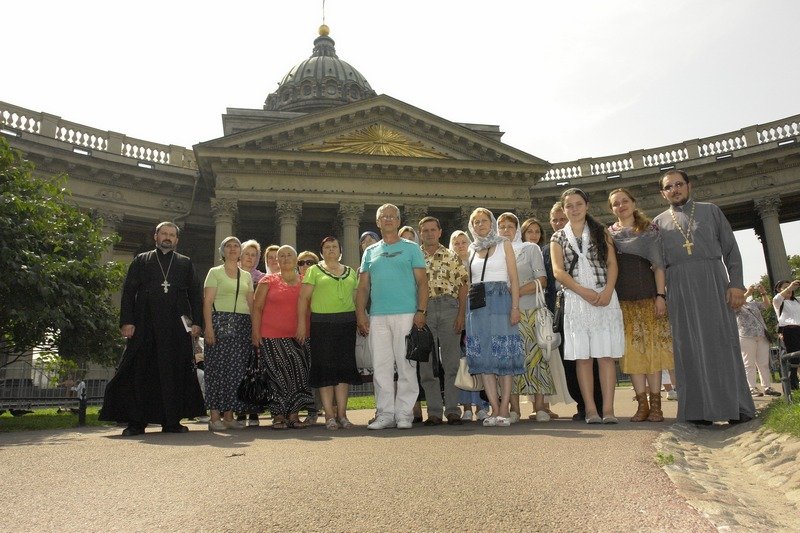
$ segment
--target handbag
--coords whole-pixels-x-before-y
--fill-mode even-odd
[[[212,302],[212,307],[216,324],[213,324],[215,338],[229,338],[236,335],[236,306],[238,302],[238,295],[240,287],[240,282],[241,270],[237,268],[237,282],[233,312],[222,312],[216,311],[215,305]]]
[[[470,310],[479,309],[486,306],[486,299],[485,286],[483,283],[486,267],[488,260],[488,250],[486,259],[485,257],[481,275],[481,279],[479,283],[472,283],[471,276],[471,265],[476,253],[473,253],[470,259],[469,267],[470,277],[470,285],[468,293],[469,305]]]
[[[564,308],[565,288],[563,287],[556,292],[555,305],[555,310],[553,322],[553,331],[556,333],[563,333],[564,315]],[[576,254],[569,268],[569,275],[572,276],[578,259],[577,253]]]
[[[459,365],[455,381],[455,386],[461,390],[470,391],[478,391],[483,390],[483,383],[480,376],[470,374],[467,359],[466,357],[461,357],[459,361]]]
[[[265,406],[270,399],[270,395],[266,373],[261,367],[258,347],[252,347],[248,360],[247,368],[244,376],[237,389],[237,396],[240,401],[246,404],[257,406]]]
[[[546,306],[540,281],[537,279],[534,280],[537,288],[536,295],[536,301],[537,307],[534,314],[535,320],[534,330],[537,343],[541,349],[545,361],[549,361],[551,351],[557,349],[561,342],[561,337],[559,333],[554,332],[553,328],[554,324],[553,319],[553,315]]]
[[[433,335],[426,323],[422,328],[418,328],[412,325],[412,329],[405,338],[406,342],[406,359],[410,361],[423,362],[428,362],[430,359],[430,355],[433,350],[434,342]]]

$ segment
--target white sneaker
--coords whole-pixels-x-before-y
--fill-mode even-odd
[[[477,413],[477,417],[476,417],[478,421],[482,421],[489,417],[489,413],[484,409],[480,409]]]
[[[378,416],[372,423],[368,424],[367,429],[374,430],[378,430],[397,427],[393,418]]]
[[[412,420],[408,419],[401,419],[397,420],[396,425],[397,429],[410,429],[413,427]]]
[[[547,422],[551,420],[551,418],[549,414],[545,411],[541,410],[536,412],[536,421],[541,422]]]
[[[677,401],[678,397],[677,391],[673,388],[672,390],[668,391],[667,396],[667,400],[673,401]]]
[[[461,416],[461,420],[464,422],[471,422],[473,414],[471,410],[465,410]]]
[[[520,418],[520,417],[519,413],[512,411],[511,410],[509,418],[508,416],[508,418],[511,424],[515,424],[519,422]]]
[[[491,416],[486,416],[482,421],[482,425],[485,427],[495,427],[497,424],[497,417]]]

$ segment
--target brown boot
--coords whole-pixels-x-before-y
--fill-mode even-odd
[[[631,422],[642,422],[647,420],[650,413],[650,409],[648,405],[647,392],[636,394],[636,399],[638,403],[638,408],[636,414],[632,417],[630,419]]]
[[[650,404],[650,412],[647,420],[651,422],[662,422],[664,418],[661,406],[661,397],[660,392],[654,393],[651,392],[649,396]]]

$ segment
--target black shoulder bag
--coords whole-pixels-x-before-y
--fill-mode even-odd
[[[468,294],[469,304],[469,309],[473,310],[485,307],[486,303],[486,299],[485,286],[483,282],[487,263],[488,262],[490,247],[487,251],[487,255],[485,259],[481,275],[481,279],[479,283],[472,283],[471,266],[477,252],[473,253],[470,259],[469,269],[470,279],[470,285]]]

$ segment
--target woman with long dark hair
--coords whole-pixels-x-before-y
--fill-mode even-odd
[[[614,288],[618,272],[614,243],[606,229],[588,213],[589,206],[588,195],[580,189],[572,188],[562,192],[561,202],[569,222],[564,228],[554,233],[551,239],[551,257],[554,274],[565,290],[563,339],[565,359],[576,361],[578,379],[586,410],[586,422],[592,424],[619,422],[613,412],[616,375],[615,359],[620,358],[624,352],[623,318]],[[604,413],[600,416],[594,399],[593,366],[592,359],[598,359]]]
[[[800,351],[800,305],[794,293],[800,288],[800,280],[780,280],[775,287],[776,294],[773,299],[773,304],[778,320],[778,330],[788,353]],[[798,390],[798,368],[792,368],[790,374],[790,385],[792,390]],[[797,364],[799,358],[793,358],[790,362]]]

